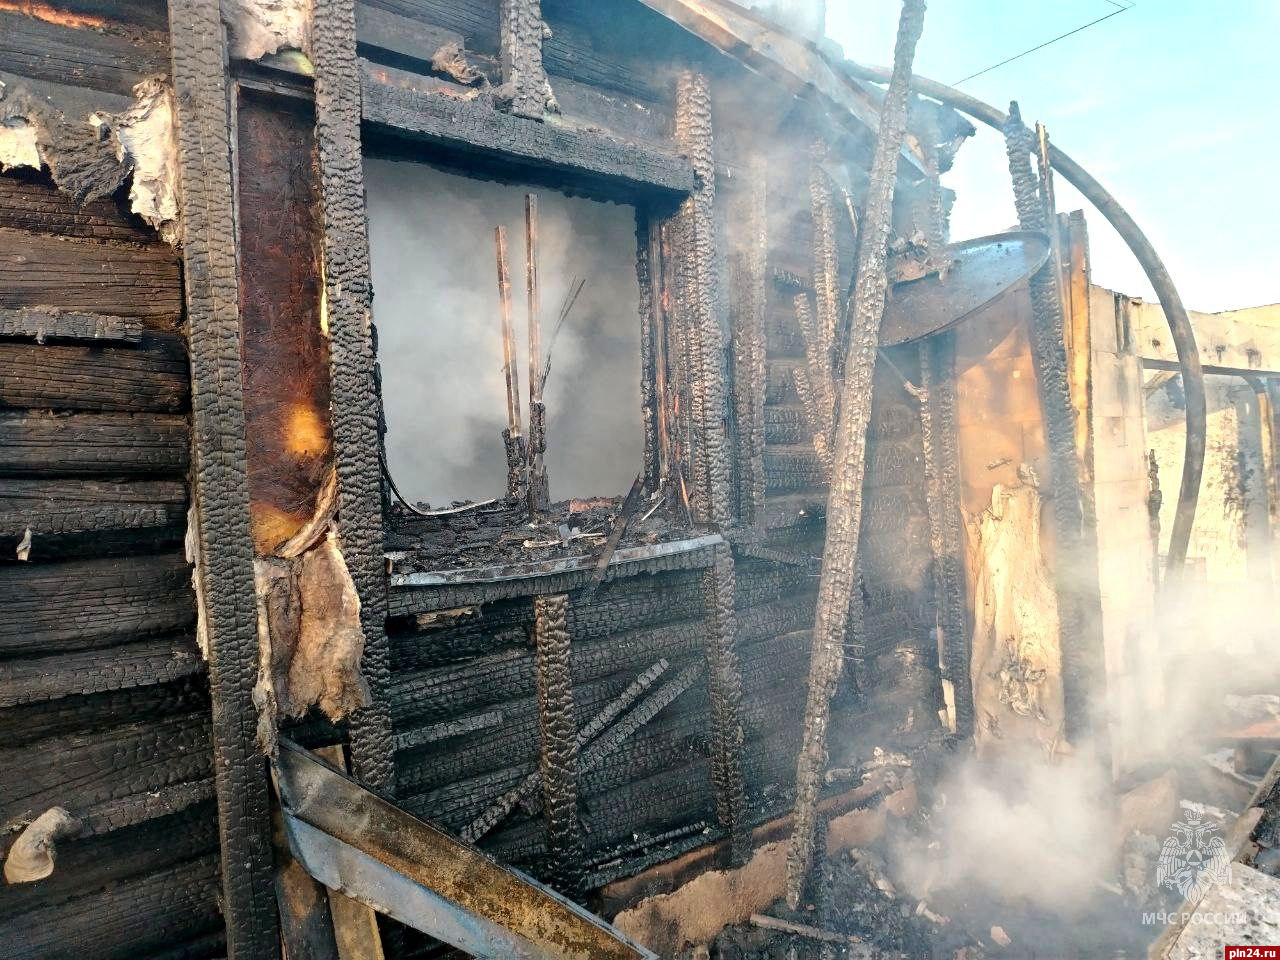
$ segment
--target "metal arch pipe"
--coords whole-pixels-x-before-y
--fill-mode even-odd
[[[1164,581],[1166,586],[1176,581],[1183,570],[1196,510],[1205,453],[1207,416],[1204,377],[1195,337],[1188,313],[1165,265],[1141,229],[1119,202],[1087,171],[1056,146],[1050,145],[1050,164],[1091,202],[1121,236],[1142,266],[1162,306],[1176,350],[1183,381],[1186,411],[1186,438],[1181,486],[1170,541]],[[1007,114],[977,98],[930,79],[913,74],[911,87],[919,94],[938,100],[1000,131],[1008,121]],[[886,84],[891,72],[886,68],[865,66],[846,61],[837,66],[848,79]]]

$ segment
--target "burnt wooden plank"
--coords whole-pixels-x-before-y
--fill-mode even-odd
[[[64,16],[64,22],[0,10],[0,59],[9,71],[28,77],[128,95],[135,84],[147,76],[165,72],[166,51],[161,34],[141,31],[107,30],[111,23],[104,18]]]
[[[391,680],[389,645],[386,640],[387,588],[384,553],[379,387],[370,316],[372,297],[364,189],[361,114],[361,76],[356,53],[355,0],[315,0],[311,57],[316,69],[315,94],[316,130],[323,229],[322,251],[327,313],[329,322],[332,393],[332,425],[337,477],[338,520],[343,554],[360,600],[360,618],[365,643],[361,667],[370,689],[370,703],[350,717],[351,770],[366,785],[385,794],[395,794],[395,768],[391,717],[386,694]]]
[[[0,172],[0,227],[88,240],[112,240],[153,245],[156,241],[155,232],[140,218],[130,212],[125,201],[120,196],[91,200],[79,205],[70,195],[56,187],[47,173],[24,169]]]
[[[186,635],[123,645],[103,651],[83,651],[46,657],[0,661],[0,709],[23,704],[157,684],[204,671],[204,664],[191,638]]]
[[[149,318],[178,318],[182,309],[180,268],[173,250],[165,246],[99,242],[48,236],[0,227],[0,308],[41,307]]]
[[[273,888],[270,801],[266,767],[256,745],[256,713],[250,692],[257,673],[258,649],[253,553],[245,459],[240,333],[226,37],[217,0],[169,0],[172,75],[175,93],[183,234],[183,261],[192,377],[192,419],[197,444],[193,494],[198,504],[197,571],[202,587],[201,625],[208,639],[208,672],[213,705],[212,752],[219,819],[222,869],[221,900],[226,923],[228,954],[238,960],[274,960],[280,953],[277,912]]]
[[[122,560],[104,559],[0,567],[0,604],[6,612],[0,623],[0,655],[48,655],[60,651],[101,647],[188,628],[194,622],[194,600],[190,584],[191,569],[180,555],[163,555]]]
[[[7,955],[31,960],[130,960],[137,957],[172,956],[161,949],[212,931],[218,923],[219,858],[214,854],[164,869],[140,874],[60,905],[40,908],[19,914],[5,914],[0,921],[0,941],[15,951]]]
[[[328,341],[322,330],[321,303],[319,195],[315,175],[314,116],[306,106],[250,93],[241,95],[237,111],[241,319],[247,468],[254,542],[258,555],[268,555],[312,519],[320,491],[333,469]]]
[[[95,807],[163,789],[171,785],[207,779],[211,765],[208,715],[204,711],[154,721],[128,724],[40,741],[36,748],[0,748],[0,822],[6,825],[28,821],[53,805],[62,805],[74,815],[88,815]]]
[[[185,521],[187,492],[185,483],[178,481],[143,481],[121,482],[39,477],[35,478],[0,478],[0,536],[20,535],[27,529],[45,535],[89,533],[171,526]]]
[[[182,473],[188,465],[189,425],[186,416],[167,414],[0,412],[0,474],[35,476],[64,476],[81,474],[107,476],[133,476]]]
[[[0,886],[0,915],[8,916],[65,902],[72,898],[101,889],[124,878],[163,871],[171,866],[217,851],[217,822],[212,802],[203,802],[177,813],[118,830],[97,835],[60,841],[57,846],[56,868],[53,874],[38,883]]]
[[[508,115],[477,103],[403,89],[379,81],[368,64],[363,71],[364,120],[373,127],[470,156],[481,153],[519,168],[546,168],[616,190],[654,192],[681,195],[691,192],[695,185],[694,171],[686,159],[601,135]]]
[[[186,408],[188,389],[188,366],[183,339],[177,335],[148,333],[138,348],[0,343],[0,406],[71,410],[147,412],[178,412]]]
[[[139,319],[91,313],[64,311],[44,307],[29,308],[0,308],[0,337],[9,338],[33,339],[39,342],[52,341],[86,341],[136,345],[141,343],[143,326]]]

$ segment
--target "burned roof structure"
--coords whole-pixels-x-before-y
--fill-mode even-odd
[[[1062,334],[1087,331],[1083,223],[1052,210],[1049,144],[1006,122],[1021,229],[971,244],[948,245],[949,194],[938,181],[972,128],[936,89],[912,93],[910,59],[924,4],[907,0],[894,83],[845,64],[820,37],[821,2],[738,5],[722,0],[61,0],[0,4],[0,688],[0,825],[8,882],[0,888],[0,955],[19,957],[429,957],[453,947],[490,956],[653,956],[687,951],[788,893],[796,907],[827,853],[866,845],[868,826],[914,815],[918,775],[957,745],[999,751],[1003,741],[1084,740],[1108,728],[1093,691],[1105,670],[1088,449],[1076,416],[1088,408],[1087,352]],[[724,916],[670,918],[647,899],[706,873],[735,868],[765,877]],[[1015,592],[1032,590],[1054,617],[1043,647],[1003,648]],[[434,494],[412,465],[443,462],[445,446],[486,467],[452,474],[467,496]],[[567,459],[589,412],[623,410],[591,435],[637,438]],[[1052,499],[1055,549],[1073,575],[1055,573],[1038,548],[1041,490]],[[809,937],[835,915],[821,903],[811,922],[767,917],[762,927]],[[486,190],[516,190],[523,202],[511,224],[488,215]],[[1000,551],[1029,550],[1025,581],[1011,582]],[[620,251],[627,283],[606,287],[603,262]],[[898,917],[892,943],[918,942]],[[585,490],[602,474],[635,482]]]

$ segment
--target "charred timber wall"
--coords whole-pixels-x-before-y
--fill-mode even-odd
[[[183,329],[181,265],[176,251],[129,212],[122,194],[78,205],[44,175],[29,171],[0,174],[0,314],[23,313],[43,337],[0,335],[0,533],[5,547],[0,566],[0,841],[6,851],[22,826],[51,807],[62,806],[81,822],[80,835],[59,842],[53,875],[32,883],[0,886],[0,955],[29,958],[61,957],[212,956],[223,950],[217,826],[213,800],[208,688],[194,636],[195,606],[183,546],[189,490],[189,376]],[[91,31],[75,30],[77,55],[87,61],[102,53]],[[21,30],[5,37],[19,43],[28,18],[7,14]]]

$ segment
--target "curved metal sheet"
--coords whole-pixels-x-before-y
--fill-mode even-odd
[[[883,347],[915,341],[953,326],[1034,273],[1046,262],[1051,248],[1048,237],[1038,231],[1011,231],[949,245],[945,252],[951,263],[948,269],[894,284],[887,298],[879,343]]]

